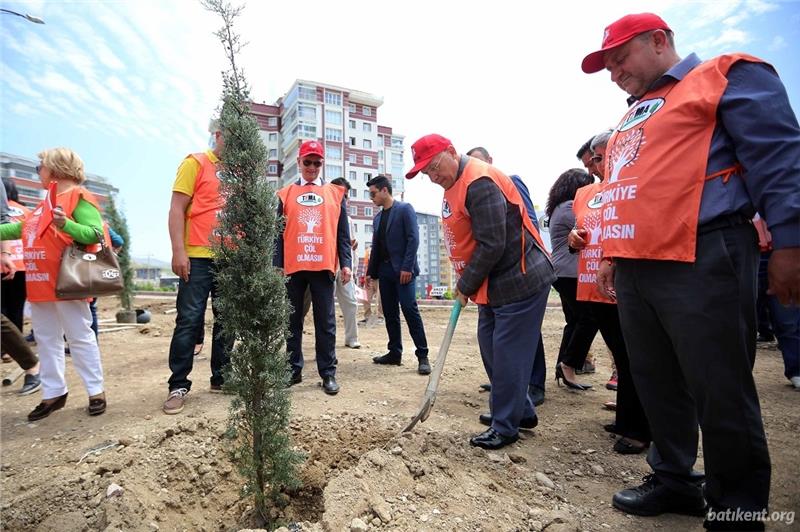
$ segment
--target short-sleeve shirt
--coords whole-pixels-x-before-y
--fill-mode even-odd
[[[177,192],[192,197],[194,193],[196,179],[200,171],[201,167],[198,161],[193,157],[188,157],[183,160],[178,169],[175,181],[173,187],[173,192]],[[210,247],[204,246],[194,246],[188,244],[189,224],[185,223],[184,243],[187,256],[193,258],[214,258],[213,252]],[[206,154],[211,162],[216,164],[219,160],[212,150],[206,150]],[[187,221],[191,212],[192,202],[190,202],[185,213],[185,218]]]

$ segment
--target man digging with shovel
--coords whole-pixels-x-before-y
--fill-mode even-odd
[[[517,441],[519,428],[533,428],[539,423],[534,407],[528,396],[527,386],[533,363],[532,347],[538,344],[549,288],[555,278],[552,265],[538,233],[525,213],[521,197],[510,178],[492,166],[477,159],[458,154],[449,139],[430,133],[411,145],[415,166],[405,177],[411,179],[421,171],[445,190],[442,211],[443,231],[451,261],[459,277],[454,297],[464,306],[469,298],[479,305],[479,315],[477,335],[483,363],[492,385],[490,400],[491,414],[478,419],[490,429],[470,439],[472,445],[488,449],[498,449]]]

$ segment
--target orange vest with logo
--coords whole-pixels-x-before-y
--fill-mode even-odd
[[[600,293],[596,283],[597,274],[603,254],[601,234],[602,230],[601,215],[603,182],[588,185],[578,189],[573,202],[573,210],[576,220],[576,227],[587,230],[588,241],[585,248],[579,251],[577,274],[577,300],[607,303],[615,303],[610,299],[605,297]]]
[[[201,166],[195,181],[190,212],[187,217],[188,231],[188,244],[194,246],[201,246],[208,247],[212,245],[212,239],[218,225],[218,214],[224,206],[224,201],[219,192],[219,181],[216,164],[212,163],[205,153],[197,153],[187,156],[194,158]]]
[[[298,271],[336,271],[338,262],[338,248],[337,243],[338,225],[345,188],[331,184],[319,185],[291,184],[278,191],[283,207],[283,213],[286,219],[284,234],[284,271],[288,275]]]
[[[707,176],[708,155],[716,120],[717,106],[727,86],[727,73],[732,65],[741,60],[759,62],[757,58],[742,54],[720,56],[698,65],[681,80],[645,94],[625,115],[608,142],[605,160],[606,181],[602,192],[603,256],[694,262],[699,211],[703,187],[706,180],[721,176],[725,179],[741,171],[739,164]]]
[[[518,207],[522,221],[522,227],[532,235],[536,242],[536,246],[546,254],[540,235],[531,222],[526,212],[524,203],[516,187],[510,178],[494,167],[480,160],[469,157],[461,175],[450,189],[445,190],[442,209],[442,215],[444,238],[453,267],[460,276],[464,271],[477,245],[472,233],[472,220],[466,209],[467,192],[469,185],[479,178],[488,177],[498,186],[508,202]],[[488,293],[488,276],[483,282],[476,293],[469,298],[478,304],[489,304]],[[522,232],[521,269],[525,273],[525,249],[526,245],[525,232]]]
[[[25,269],[24,263],[23,246],[22,240],[20,239],[8,242],[9,250],[11,260],[13,260],[17,271],[24,271]],[[8,215],[11,223],[21,222],[32,212],[26,207],[13,200],[8,200]]]
[[[60,300],[55,293],[55,288],[63,250],[72,243],[73,239],[68,234],[60,231],[52,223],[41,238],[37,237],[38,227],[43,207],[43,202],[23,221],[22,230],[22,237],[26,276],[26,285],[27,299],[32,302],[47,302]],[[67,217],[72,218],[72,214],[81,198],[90,203],[99,210],[98,202],[90,192],[82,187],[76,186],[68,191],[57,194],[56,205],[62,208]]]

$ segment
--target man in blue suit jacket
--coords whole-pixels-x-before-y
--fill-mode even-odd
[[[402,349],[400,313],[401,308],[416,348],[419,374],[425,375],[431,373],[425,331],[416,301],[414,278],[419,274],[417,259],[419,236],[415,210],[410,204],[393,200],[391,180],[380,174],[367,182],[373,203],[383,209],[374,217],[372,244],[367,272],[368,283],[378,281],[386,328],[389,338],[387,354],[372,358],[376,364],[401,365]]]

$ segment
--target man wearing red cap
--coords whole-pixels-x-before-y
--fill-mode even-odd
[[[657,15],[646,13],[623,17],[606,28],[602,48],[583,59],[582,69],[589,74],[607,68],[613,81],[629,95],[630,106],[609,140],[604,163],[606,179],[602,193],[602,261],[597,280],[601,290],[617,300],[633,378],[652,430],[653,443],[647,459],[654,471],[641,486],[615,493],[613,505],[629,513],[649,516],[669,512],[703,515],[707,501],[706,529],[763,530],[763,512],[767,508],[770,482],[770,462],[752,370],[755,356],[757,244],[755,231],[750,221],[756,209],[764,215],[776,245],[769,265],[770,289],[785,304],[800,303],[800,129],[783,85],[772,67],[746,54],[728,54],[703,62],[694,54],[682,59],[676,54],[671,28]],[[702,429],[706,475],[703,494],[703,475],[693,470],[697,452],[698,424]]]
[[[303,301],[306,290],[310,288],[314,320],[316,361],[324,392],[333,396],[340,390],[335,378],[336,371],[334,293],[335,272],[340,268],[342,283],[347,284],[351,277],[351,242],[344,196],[344,187],[324,183],[320,175],[324,155],[323,146],[315,140],[307,140],[300,145],[297,166],[301,173],[300,178],[278,191],[279,200],[278,213],[286,218],[284,230],[277,238],[273,266],[281,268],[288,277],[287,288],[289,300],[292,307],[287,344],[291,367],[290,386],[301,382],[304,362],[302,351]]]
[[[420,171],[445,190],[442,209],[443,232],[452,264],[459,275],[455,295],[463,305],[469,298],[479,304],[478,341],[484,366],[491,382],[489,429],[469,440],[472,445],[488,449],[497,449],[517,441],[519,428],[534,428],[538,423],[535,408],[527,392],[534,359],[532,347],[538,344],[549,287],[555,279],[552,265],[538,233],[527,214],[520,194],[510,178],[489,164],[478,159],[458,154],[450,141],[440,135],[432,134],[420,138],[411,146],[415,165],[405,177],[411,179]]]

